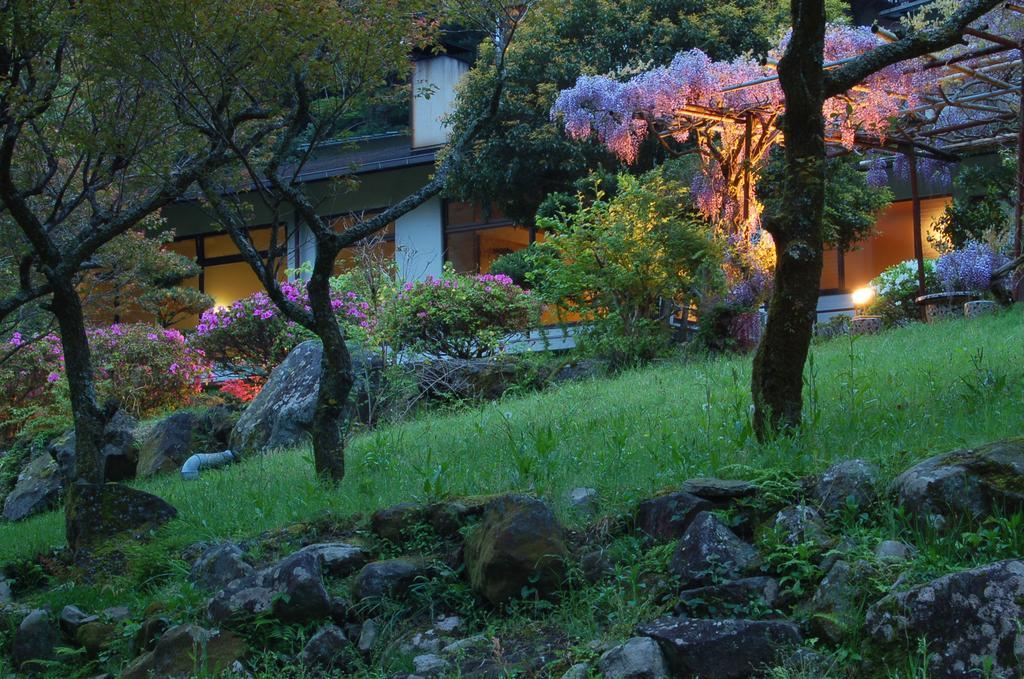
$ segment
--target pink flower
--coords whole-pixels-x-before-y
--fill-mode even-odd
[[[170,364],[168,368],[168,372],[173,375],[176,374],[179,367],[178,363],[175,362]]]
[[[24,343],[22,336],[19,332],[14,332],[10,341],[10,345],[11,344],[16,347],[22,346]]]
[[[55,372],[50,372],[47,377],[47,382],[52,383],[57,382],[60,378],[59,374]]]

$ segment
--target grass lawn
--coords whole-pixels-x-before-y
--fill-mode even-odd
[[[1024,433],[1024,360],[1024,313],[1018,310],[979,320],[918,325],[874,337],[839,339],[814,346],[806,372],[806,428],[798,437],[761,446],[752,438],[750,424],[749,357],[665,362],[616,377],[566,385],[541,393],[524,395],[453,414],[436,415],[360,435],[351,443],[346,481],[335,490],[316,483],[308,449],[252,459],[223,470],[207,472],[196,482],[183,482],[176,475],[135,484],[172,502],[181,512],[158,539],[169,548],[203,540],[249,536],[271,528],[320,516],[325,510],[339,515],[371,511],[397,502],[513,490],[532,491],[551,500],[561,512],[564,492],[579,485],[597,487],[608,510],[624,509],[638,499],[692,476],[759,477],[768,473],[815,472],[838,459],[861,457],[876,460],[890,476],[929,454]],[[0,564],[26,559],[63,543],[62,513],[55,512],[20,523],[0,525]]]

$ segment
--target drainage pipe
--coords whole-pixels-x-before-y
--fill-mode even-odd
[[[198,478],[200,470],[222,466],[233,462],[235,459],[231,450],[216,453],[194,454],[185,461],[181,469],[181,475],[183,480],[193,480]]]

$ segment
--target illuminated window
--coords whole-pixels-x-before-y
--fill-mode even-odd
[[[380,231],[366,238],[360,243],[369,244],[374,244],[374,255],[378,257],[383,261],[394,261],[396,248],[395,241],[395,222],[390,222]],[[361,221],[371,218],[381,210],[341,215],[330,218],[334,229],[340,232]],[[358,243],[342,250],[335,264],[335,273],[339,274],[351,269],[356,264],[356,257],[362,244]]]
[[[487,273],[495,260],[500,256],[523,249],[536,239],[535,233],[529,228],[517,225],[496,211],[486,215],[478,204],[448,202],[446,209],[445,234],[446,248],[445,257],[459,273]]]

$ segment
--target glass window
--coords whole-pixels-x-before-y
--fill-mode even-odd
[[[820,285],[820,290],[835,290],[840,288],[838,254],[835,249],[829,249],[824,252],[824,261]]]
[[[486,211],[483,206],[478,203],[470,203],[449,201],[446,208],[446,224],[449,229],[464,226],[508,222],[507,217],[499,210],[493,207]]]
[[[530,233],[528,228],[510,225],[452,232],[447,234],[447,249],[446,258],[458,273],[487,273],[495,259],[501,256],[527,247],[530,242]]]
[[[212,258],[230,256],[237,256],[241,253],[227,234],[203,236],[203,252],[204,258]],[[271,230],[268,226],[264,228],[250,229],[249,235],[257,249],[261,251],[268,251],[270,244]],[[278,234],[278,240],[286,239],[285,230],[281,229]]]
[[[204,292],[212,297],[216,306],[228,306],[238,300],[263,289],[262,285],[258,278],[247,263],[242,262],[208,266],[204,268]]]
[[[386,260],[393,261],[396,249],[395,244],[395,222],[390,222],[380,231],[364,239],[363,243],[371,242],[375,243],[376,256]],[[334,269],[336,275],[349,270],[354,266],[360,245],[357,244],[343,249],[336,261]],[[335,230],[340,232],[362,220],[373,217],[378,212],[365,212],[343,215],[333,218],[332,225]]]

